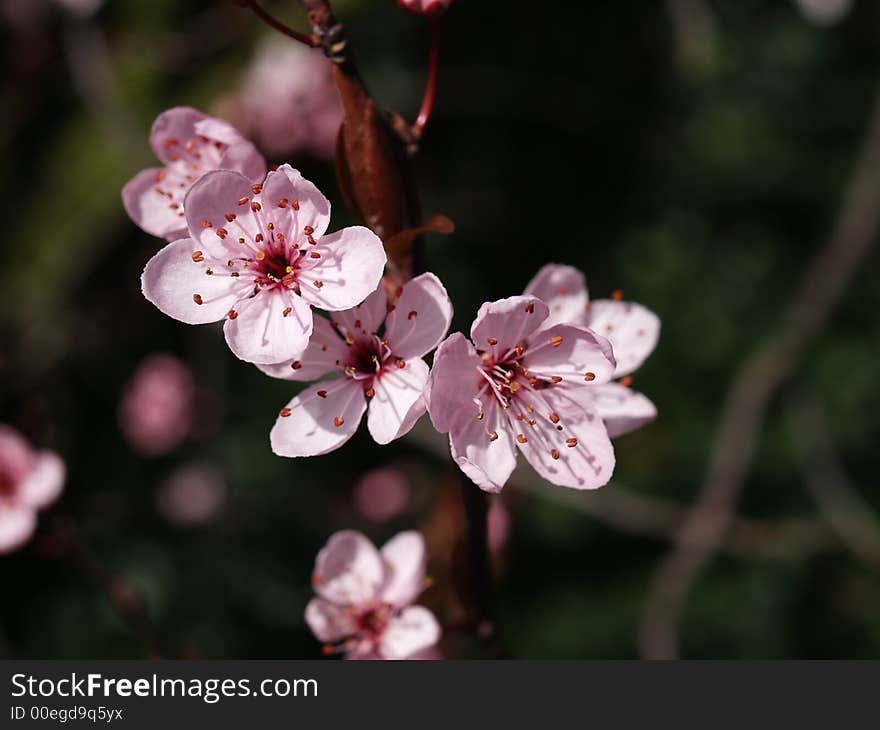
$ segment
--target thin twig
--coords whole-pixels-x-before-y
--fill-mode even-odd
[[[244,7],[250,8],[258,18],[277,31],[310,47],[315,48],[320,46],[321,42],[318,37],[297,31],[278,20],[267,11],[255,0],[236,0],[238,4]]]
[[[788,425],[793,437],[800,470],[807,488],[822,513],[843,544],[863,563],[875,569],[880,569],[880,525],[870,506],[850,481],[835,450],[822,405],[812,390],[803,387],[788,405]]]
[[[430,19],[431,31],[428,74],[423,98],[417,118],[412,128],[411,132],[414,140],[420,140],[432,113],[435,101],[438,82],[439,64],[439,27],[440,21],[436,16]]]
[[[675,545],[656,572],[643,613],[640,640],[641,655],[647,658],[675,658],[679,652],[679,628],[684,605],[693,584],[720,545],[731,524],[769,402],[778,389],[794,372],[807,345],[821,331],[859,264],[867,255],[876,236],[880,214],[880,100],[878,96],[866,136],[836,225],[828,244],[812,261],[792,302],[777,330],[760,343],[740,366],[728,393],[717,438],[700,492],[676,537]]]
[[[506,656],[499,619],[497,602],[488,541],[488,495],[478,488],[469,478],[462,474],[461,479],[462,496],[467,528],[471,591],[474,597],[476,615],[472,617],[472,624],[476,627],[478,636],[482,639],[491,658],[501,658]]]

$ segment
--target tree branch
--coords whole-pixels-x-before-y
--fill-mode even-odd
[[[693,584],[722,542],[732,520],[770,399],[795,370],[806,346],[821,331],[859,264],[865,258],[876,236],[880,214],[880,99],[879,95],[832,237],[810,264],[780,326],[753,350],[740,367],[728,392],[716,441],[698,497],[677,534],[674,547],[657,569],[643,613],[640,641],[642,656],[646,658],[675,658],[679,652],[679,628],[684,604]]]

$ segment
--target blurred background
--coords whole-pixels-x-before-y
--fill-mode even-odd
[[[544,262],[569,263],[585,270],[593,298],[619,290],[658,313],[663,325],[659,346],[633,382],[658,405],[657,422],[618,439],[615,479],[598,493],[578,493],[544,483],[525,467],[493,501],[490,530],[506,649],[515,658],[633,658],[650,652],[653,606],[680,526],[702,492],[719,433],[732,382],[759,383],[780,359],[762,417],[732,427],[734,449],[754,438],[755,453],[737,484],[728,526],[688,587],[675,627],[681,656],[715,658],[880,657],[880,496],[877,492],[880,425],[880,257],[873,253],[880,182],[870,175],[880,72],[880,4],[869,0],[701,0],[493,3],[457,0],[442,22],[441,89],[415,168],[425,211],[453,217],[457,233],[427,239],[428,265],[444,282],[457,308],[453,328],[467,330],[480,303],[519,293]],[[307,460],[278,459],[269,451],[268,430],[297,385],[269,379],[229,353],[216,326],[188,327],[160,314],[139,292],[139,272],[163,243],[136,228],[122,209],[120,187],[140,169],[156,164],[147,142],[150,124],[167,107],[186,104],[230,120],[257,142],[271,163],[292,162],[334,202],[334,229],[354,222],[340,200],[326,146],[299,131],[318,115],[296,94],[326,68],[306,72],[299,48],[226,0],[1,0],[0,186],[10,209],[1,256],[0,418],[67,461],[68,484],[27,547],[0,558],[0,656],[47,658],[197,657],[312,658],[322,651],[302,620],[315,553],[334,530],[355,527],[380,544],[401,529],[420,528],[428,540],[434,584],[422,597],[448,627],[441,651],[449,658],[481,656],[481,647],[456,626],[468,597],[461,578],[462,517],[459,472],[425,418],[410,437],[380,449],[363,429],[341,452]],[[428,23],[385,0],[334,0],[370,88],[381,102],[412,120],[418,108],[427,63]],[[828,311],[786,352],[794,302]],[[297,1],[279,0],[266,6],[294,27],[308,29]],[[267,123],[286,114],[290,139]],[[826,273],[840,288],[820,301]],[[743,376],[738,369],[781,343]]]

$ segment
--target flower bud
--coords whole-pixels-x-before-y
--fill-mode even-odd
[[[422,15],[433,17],[438,17],[448,9],[451,4],[452,0],[398,0],[398,5],[403,8],[411,12]]]

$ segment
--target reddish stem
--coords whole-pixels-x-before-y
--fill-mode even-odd
[[[436,95],[439,65],[439,19],[434,16],[431,20],[431,36],[428,74],[422,103],[415,123],[412,128],[412,134],[417,141],[422,135],[433,110]]]
[[[273,16],[254,0],[239,0],[240,4],[251,9],[261,20],[274,29],[310,47],[317,47],[321,45],[321,41],[315,36],[300,32],[284,24]]]

